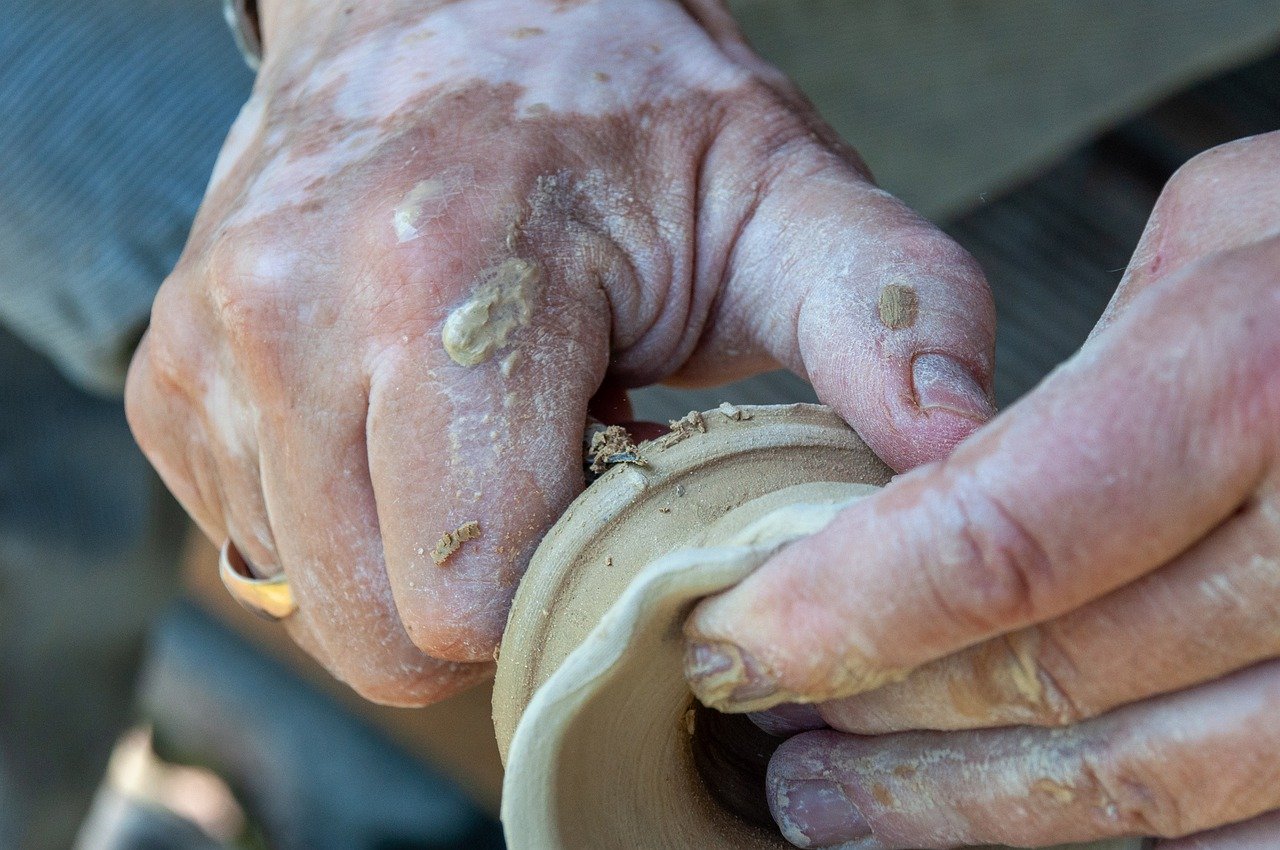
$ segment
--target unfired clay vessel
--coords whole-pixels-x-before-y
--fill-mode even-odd
[[[578,498],[540,545],[516,597],[500,653],[494,692],[494,726],[506,768],[501,817],[512,850],[564,848],[789,848],[768,820],[727,802],[720,784],[743,784],[742,776],[718,776],[694,763],[716,714],[697,706],[683,680],[681,623],[698,599],[736,584],[784,544],[821,529],[839,510],[887,482],[892,474],[839,418],[821,406],[723,407],[687,418],[668,436],[640,445],[639,462],[615,466]],[[1118,840],[1085,845],[1096,850],[1138,850],[1138,840]],[[764,803],[761,774],[747,791]]]

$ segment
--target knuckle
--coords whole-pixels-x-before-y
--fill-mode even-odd
[[[361,697],[376,704],[399,706],[419,706],[428,704],[433,701],[433,695],[427,692],[417,683],[411,679],[382,671],[372,670],[367,665],[344,665],[340,671],[331,671]]]
[[[416,696],[422,696],[422,685],[415,673],[419,665],[416,659],[408,660],[403,664],[397,663],[396,650],[383,646],[366,647],[363,651],[349,651],[365,641],[349,634],[342,642],[348,651],[328,651],[316,656],[332,676],[345,684],[365,699],[382,704],[408,704]],[[426,704],[427,699],[416,704]]]
[[[218,321],[232,339],[241,342],[269,339],[273,331],[283,330],[290,322],[296,305],[298,286],[293,274],[293,254],[283,249],[266,247],[237,235],[237,231],[228,231],[216,237],[208,249],[206,287],[211,307]]]
[[[1245,199],[1254,196],[1270,196],[1280,185],[1280,177],[1276,174],[1275,164],[1280,158],[1280,131],[1237,140],[1206,150],[1187,161],[1170,177],[1157,204],[1158,214],[1176,210],[1174,218],[1180,220],[1182,227],[1214,224],[1232,230],[1247,222],[1235,221]],[[1267,227],[1274,227],[1274,220],[1260,222]],[[1272,218],[1262,213],[1264,219]]]
[[[191,305],[186,293],[190,291],[185,273],[175,271],[166,278],[157,291],[152,303],[150,326],[154,333],[157,328],[164,333],[176,326],[181,326],[191,320]]]
[[[150,383],[153,379],[151,374],[155,331],[149,329],[143,336],[135,350],[126,378],[124,393],[124,406],[127,420],[131,428],[137,431],[139,427],[144,427],[149,419],[149,407],[145,402],[146,395],[150,390]]]
[[[191,407],[191,379],[186,365],[174,351],[168,335],[156,328],[151,328],[134,355],[134,363],[128,374],[124,394],[124,404],[126,419],[140,448],[146,456],[154,461],[168,446],[163,437],[173,411]]]
[[[952,526],[944,538],[953,542],[937,559],[926,566],[940,610],[967,631],[983,634],[1002,632],[1040,619],[1044,598],[1051,596],[1055,581],[1052,561],[1036,533],[997,497],[978,488],[957,488],[942,521]]]
[[[1051,629],[1032,627],[1003,637],[1006,654],[1002,672],[1005,680],[1004,692],[1011,693],[1013,703],[1017,706],[1020,722],[1044,726],[1067,726],[1084,720],[1092,714],[1076,695],[1076,677],[1070,664],[1060,661],[1066,656]]]
[[[708,114],[716,146],[737,161],[751,164],[740,172],[744,182],[750,184],[762,195],[779,185],[852,167],[860,178],[870,182],[870,173],[856,152],[839,138],[813,114],[801,95],[776,88],[763,80],[753,79],[729,94]]]
[[[1165,837],[1182,835],[1192,830],[1193,826],[1173,784],[1177,782],[1177,772],[1161,769],[1150,760],[1119,752],[1114,744],[1100,744],[1082,754],[1081,761],[1082,782],[1079,791],[1083,791],[1091,804],[1090,810],[1100,826],[1105,827],[1106,834],[1140,834]]]
[[[188,346],[184,345],[180,339],[181,335],[168,326],[168,329],[159,327],[149,334],[150,341],[145,355],[155,390],[190,397],[194,375],[194,369],[187,356]]]
[[[203,347],[196,343],[200,335],[197,317],[189,296],[187,282],[183,276],[171,275],[159,289],[153,302],[151,320],[144,345],[139,347],[137,357],[144,358],[154,380],[170,389],[176,389],[185,393],[197,370],[195,365]]]
[[[759,78],[753,78],[727,95],[727,99],[721,104],[723,121],[728,122],[725,126],[735,128],[740,125],[754,140],[754,150],[768,155],[787,152],[798,142],[807,141],[811,136],[797,110],[792,93],[778,88]]]
[[[414,658],[388,658],[371,662],[367,657],[327,661],[326,666],[332,675],[344,683],[364,699],[378,704],[401,707],[422,707],[449,697],[469,687],[489,675],[491,667],[479,664],[452,664],[418,656]]]

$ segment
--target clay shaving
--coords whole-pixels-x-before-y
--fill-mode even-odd
[[[611,425],[601,429],[598,427],[590,431],[590,440],[587,450],[587,459],[590,463],[588,468],[590,472],[597,475],[602,473],[610,466],[618,464],[647,465],[638,453],[638,446],[628,431],[621,426]]]
[[[752,414],[728,402],[723,402],[718,407],[718,411],[727,418],[733,421],[751,420]]]
[[[657,448],[663,450],[676,444],[696,433],[706,433],[706,421],[699,411],[692,411],[679,420],[673,420],[669,422],[670,432],[654,441]]]
[[[480,522],[472,520],[464,523],[453,531],[444,533],[437,542],[431,554],[432,559],[436,565],[443,565],[461,546],[465,542],[479,537],[481,533]]]

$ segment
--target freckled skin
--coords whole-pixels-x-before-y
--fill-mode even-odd
[[[181,502],[215,543],[230,536],[261,573],[287,572],[300,609],[285,625],[299,643],[365,696],[397,704],[427,704],[487,676],[515,586],[541,536],[582,488],[581,434],[592,396],[620,399],[625,388],[655,381],[717,382],[781,363],[808,377],[888,462],[902,469],[943,453],[977,427],[971,419],[919,408],[912,393],[910,365],[917,351],[946,352],[989,393],[993,327],[983,276],[957,246],[871,183],[857,155],[836,139],[790,82],[751,52],[718,2],[664,0],[475,0],[369,3],[279,0],[261,4],[266,57],[252,96],[231,130],[182,258],[155,301],[151,325],[131,368],[126,407],[138,441]],[[458,331],[454,359],[444,344],[446,317],[474,299],[488,269],[530,268],[529,284],[475,308],[476,326],[501,313],[507,323],[488,337]],[[925,305],[910,328],[888,329],[875,318],[878,293],[889,280],[909,280]],[[437,567],[429,556],[442,534],[476,520],[483,530]]]
[[[837,517],[825,530],[788,548],[735,588],[700,605],[685,626],[692,640],[726,642],[757,658],[778,680],[777,698],[814,702],[833,731],[804,734],[778,750],[771,765],[775,813],[798,835],[805,829],[787,814],[789,800],[818,774],[841,784],[884,848],[949,847],[992,842],[1028,846],[1129,834],[1180,837],[1280,810],[1280,713],[1280,381],[1280,132],[1216,148],[1185,165],[1166,186],[1113,302],[1081,352],[944,460],[916,469]],[[1280,846],[1280,823],[1274,816],[1166,846],[1212,850]],[[859,694],[858,681],[892,674],[902,680]]]

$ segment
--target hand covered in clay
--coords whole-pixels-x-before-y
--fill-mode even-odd
[[[229,135],[184,255],[156,299],[151,326],[132,366],[126,404],[137,438],[172,490],[215,544],[229,538],[260,576],[286,573],[299,607],[285,624],[298,642],[362,694],[386,703],[427,704],[488,675],[517,581],[540,537],[583,487],[582,440],[590,400],[654,381],[718,382],[782,364],[808,377],[884,458],[901,469],[947,452],[989,416],[993,312],[982,274],[958,247],[881,190],[788,81],[749,50],[721,5],[711,0],[472,0],[371,3],[277,0],[260,4],[266,56],[253,94]]]
[[[825,530],[786,549],[735,589],[703,603],[686,625],[691,644],[687,672],[705,701],[728,708],[757,709],[783,701],[819,702],[815,713],[791,706],[792,727],[833,727],[792,737],[774,754],[769,773],[770,807],[789,840],[802,847],[935,848],[991,843],[1033,846],[1121,835],[1196,836],[1158,844],[1164,850],[1280,847],[1280,441],[1280,133],[1212,149],[1183,167],[1165,188],[1117,295],[1081,352],[941,462],[924,465],[847,510]]]

